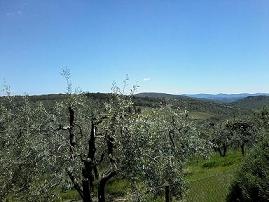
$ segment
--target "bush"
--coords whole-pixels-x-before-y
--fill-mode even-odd
[[[227,201],[233,202],[236,201],[269,201],[269,139],[267,138],[256,146],[242,164],[241,168],[236,175],[235,179],[231,187],[230,193],[227,198]]]

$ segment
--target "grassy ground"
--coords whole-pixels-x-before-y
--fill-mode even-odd
[[[240,164],[242,160],[242,155],[238,152],[233,152],[224,157],[219,157],[217,154],[213,156],[208,160],[200,160],[191,162],[188,168],[187,172],[189,173],[187,177],[189,184],[189,192],[187,193],[186,200],[190,202],[220,202],[225,201],[227,194],[229,190],[229,187],[233,179],[234,174]]]
[[[208,113],[204,112],[193,111],[189,112],[190,118],[196,120],[205,120],[210,118],[214,116],[213,114]]]
[[[229,187],[233,179],[234,174],[239,166],[242,160],[242,155],[238,152],[233,151],[229,153],[226,157],[221,157],[217,154],[214,155],[207,160],[199,159],[191,161],[188,166],[186,170],[187,174],[187,180],[189,184],[189,190],[185,198],[187,202],[224,202],[226,197],[229,190]],[[115,180],[109,183],[107,189],[107,193],[113,198],[123,198],[129,186],[129,181],[123,180]],[[71,191],[62,194],[65,202],[68,199],[78,199],[79,197],[76,191]]]

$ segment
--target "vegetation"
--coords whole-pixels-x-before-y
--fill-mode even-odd
[[[267,177],[267,165],[268,141],[261,141],[266,139],[268,128],[268,110],[256,111],[243,110],[231,104],[223,104],[199,100],[191,98],[159,94],[144,94],[134,95],[133,90],[129,96],[122,90],[114,86],[111,94],[73,92],[68,72],[65,72],[68,94],[35,96],[12,96],[7,88],[7,96],[0,97],[0,158],[1,162],[0,173],[0,197],[2,201],[59,201],[69,199],[80,199],[91,202],[97,200],[101,202],[118,198],[134,201],[170,201],[174,200],[201,201],[224,201],[227,196],[231,182],[235,179],[229,195],[230,200],[240,199],[245,200],[254,198],[260,200],[268,199],[268,191],[269,185],[260,179]],[[246,153],[247,155],[241,170],[237,171]],[[254,153],[249,152],[254,145]]]
[[[180,199],[184,192],[184,177],[183,169],[188,157],[205,149],[206,141],[201,139],[198,133],[188,119],[185,113],[178,110],[175,110],[168,106],[155,110],[147,110],[137,116],[129,129],[128,127],[129,135],[128,142],[124,143],[128,146],[125,151],[128,155],[128,173],[131,174],[131,178],[136,178],[137,176],[139,180],[144,182],[146,186],[145,191],[158,194],[165,188],[165,195],[166,201],[170,201],[171,196],[176,196]]]
[[[226,157],[220,157],[218,154],[214,154],[207,159],[200,159],[200,158],[193,160],[188,164],[186,172],[187,172],[187,178],[189,190],[186,195],[186,201],[190,202],[194,201],[209,202],[225,201],[228,193],[229,193],[229,188],[232,181],[237,170],[241,163],[243,156],[237,151],[234,150],[227,153]]]
[[[238,107],[242,109],[260,110],[261,109],[265,106],[268,106],[269,104],[269,96],[261,95],[259,96],[250,96],[245,98],[241,100],[235,101],[237,102],[232,103],[233,106]]]
[[[1,104],[0,110],[1,116],[0,120],[1,136],[0,142],[1,148],[0,156],[1,162],[1,166],[0,170],[1,174],[1,182],[0,195],[1,199],[12,198],[22,201],[28,200],[33,201],[45,199],[56,199],[55,189],[62,179],[61,176],[62,174],[58,172],[62,166],[60,161],[58,161],[58,156],[61,151],[54,143],[51,131],[44,129],[52,127],[50,123],[52,118],[41,103],[37,104],[31,104],[26,96],[20,105],[15,105],[11,96],[5,98],[7,107]]]
[[[234,181],[232,185],[231,190],[228,196],[227,201],[268,201],[269,195],[268,188],[269,190],[269,178],[268,180],[269,172],[269,142],[268,138],[256,146],[250,154],[245,160],[240,169],[237,173]]]

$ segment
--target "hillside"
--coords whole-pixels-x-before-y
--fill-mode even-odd
[[[239,109],[236,105],[232,106],[226,104],[218,103],[212,101],[195,99],[185,96],[160,93],[141,93],[133,96],[135,105],[143,108],[146,107],[153,108],[157,108],[164,104],[171,104],[175,107],[177,107],[181,109],[190,111],[190,115],[195,119],[219,118],[223,118],[225,117],[247,113],[247,111]],[[29,96],[29,99],[34,102],[43,102],[46,106],[50,107],[57,101],[61,101],[67,98],[65,94],[49,94],[47,95],[35,95]],[[109,100],[111,94],[101,93],[86,93],[86,96],[96,104],[96,106],[101,107],[103,103]],[[19,103],[22,99],[22,96],[15,96],[15,101]]]
[[[139,97],[146,98],[144,97],[151,98],[162,98],[177,99],[183,99],[190,100],[192,99],[187,96],[183,95],[177,95],[164,93],[150,92],[142,92],[144,93],[139,93],[134,96]]]
[[[263,108],[265,106],[269,106],[269,96],[249,96],[249,97],[242,99],[238,101],[232,103],[231,105],[238,108],[244,109],[248,109],[257,110]]]
[[[223,103],[217,103],[213,101],[207,100],[203,100],[189,97],[181,95],[176,95],[161,93],[155,93],[151,92],[149,93],[140,93],[135,95],[136,99],[140,98],[143,102],[148,101],[150,101],[150,103],[157,103],[155,102],[159,100],[159,102],[165,102],[163,101],[169,102],[178,107],[182,109],[185,109],[193,112],[203,112],[208,113],[215,116],[219,116],[223,117],[228,116],[239,115],[237,114],[247,113],[247,111],[238,109],[238,107],[237,106],[233,106]]]
[[[245,98],[251,96],[264,96],[269,94],[261,93],[249,94],[249,93],[231,94],[225,94],[221,93],[219,94],[185,94],[185,96],[206,100],[210,100],[219,102],[224,103],[231,103]]]

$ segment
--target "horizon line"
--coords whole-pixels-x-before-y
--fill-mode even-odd
[[[259,94],[262,95],[269,95],[269,93],[261,92],[250,93],[246,92],[234,93],[222,93],[224,92],[218,93],[200,93],[202,92],[196,93],[170,93],[166,92],[150,91],[146,91],[142,92],[138,92],[134,94],[134,95],[146,93],[155,93],[171,95],[180,95],[184,96],[201,95],[244,95],[242,94],[255,95]],[[24,92],[26,93],[11,93],[11,96],[33,96],[52,95],[62,95],[69,94],[66,92],[58,92],[40,93],[30,93]],[[96,93],[104,94],[108,94],[113,92],[103,92],[97,91],[93,92],[87,91],[82,91],[80,92],[74,92],[71,94],[88,93],[98,94]],[[1,93],[0,96],[7,96],[3,93]]]

